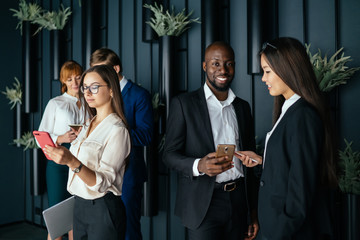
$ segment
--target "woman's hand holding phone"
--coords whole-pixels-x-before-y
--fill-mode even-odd
[[[67,148],[54,144],[54,143],[48,132],[42,131],[33,131],[34,136],[38,142],[41,148],[48,160],[52,160],[58,164],[64,165],[68,165],[73,159],[73,155],[71,153]]]
[[[53,141],[48,132],[42,131],[35,131],[37,130],[33,131],[33,134],[48,160],[52,160],[50,156],[46,153],[45,153],[44,149],[46,145],[49,145],[53,147],[57,147],[56,146]]]
[[[245,165],[247,167],[253,167],[257,165],[262,164],[262,157],[251,151],[236,151],[234,154],[237,158],[241,160],[244,166]]]
[[[50,145],[46,145],[43,149],[44,153],[49,156],[51,160],[58,164],[63,165],[68,165],[68,166],[74,161],[74,157],[70,151],[65,147],[61,146],[57,146],[55,147]]]
[[[81,131],[83,126],[82,124],[69,124],[69,126],[73,132],[74,132],[77,137],[78,135]]]
[[[56,143],[59,145],[63,144],[64,143],[70,143],[77,138],[77,136],[76,132],[71,129],[71,130],[68,131],[62,135],[58,136]]]

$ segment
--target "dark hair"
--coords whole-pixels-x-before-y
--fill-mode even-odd
[[[324,97],[319,88],[313,68],[304,46],[301,42],[296,39],[287,37],[281,37],[264,44],[260,55],[264,56],[266,61],[270,67],[282,80],[290,89],[300,96],[316,109],[324,125],[324,132],[325,130],[323,151],[320,163],[320,174],[322,183],[333,186],[337,183],[336,170],[336,160],[337,158],[332,125],[329,108],[325,103]],[[281,113],[281,109],[285,99],[282,95],[274,97],[273,125],[277,121]]]
[[[120,72],[122,72],[122,63],[119,57],[115,52],[110,49],[106,48],[100,48],[93,52],[90,58],[90,66],[92,66],[95,64],[102,63],[107,65],[114,66],[118,65],[120,68]]]
[[[124,123],[130,135],[130,130],[125,117],[124,112],[124,105],[121,93],[119,81],[118,76],[115,70],[111,66],[105,65],[97,65],[90,68],[84,72],[81,78],[80,86],[83,86],[84,79],[87,74],[93,72],[97,73],[104,80],[108,86],[112,91],[113,95],[112,96],[111,104],[115,112],[120,118]],[[85,116],[90,116],[90,119],[96,115],[96,109],[90,107],[84,98],[84,94],[80,91],[80,97],[85,104]],[[125,170],[128,163],[129,155],[125,160]],[[86,125],[86,119],[84,123]]]
[[[63,93],[67,91],[67,87],[65,83],[67,79],[73,75],[81,75],[83,72],[83,70],[80,64],[79,65],[76,61],[70,60],[68,61],[66,61],[62,66],[60,72],[60,81],[62,85],[61,88],[61,92]]]

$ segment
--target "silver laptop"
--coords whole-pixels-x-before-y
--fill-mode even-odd
[[[75,199],[74,196],[71,197],[43,211],[43,215],[48,232],[52,240],[65,234],[73,228],[73,212]]]

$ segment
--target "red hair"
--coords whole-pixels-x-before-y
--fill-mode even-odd
[[[76,62],[72,60],[68,60],[70,61],[66,61],[62,66],[60,72],[60,81],[62,85],[61,90],[62,94],[63,93],[67,91],[67,87],[65,83],[67,79],[71,77],[73,75],[82,75],[83,71],[81,65]]]

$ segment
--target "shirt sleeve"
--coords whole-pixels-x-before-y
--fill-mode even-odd
[[[50,100],[47,105],[46,107],[39,126],[39,131],[45,131],[49,133],[54,143],[56,143],[58,137],[59,136],[54,134],[55,119],[57,107],[56,103],[54,100]]]
[[[96,177],[96,185],[89,187],[90,190],[98,192],[106,192],[110,187],[114,185],[116,179],[120,177],[123,178],[124,171],[125,167],[124,166],[125,160],[128,156],[130,152],[131,145],[130,144],[130,137],[128,131],[125,127],[121,127],[111,132],[111,134],[107,140],[104,146],[99,164],[99,168],[95,171]]]
[[[193,166],[193,176],[195,177],[202,176],[206,173],[200,173],[198,170],[198,164],[200,160],[200,158],[199,158],[195,160]]]

